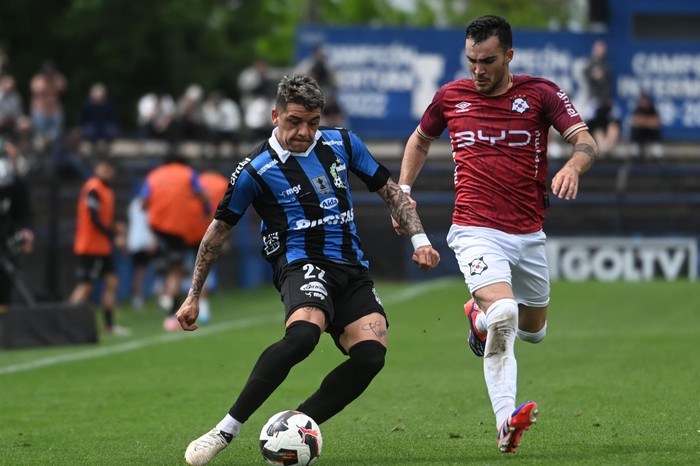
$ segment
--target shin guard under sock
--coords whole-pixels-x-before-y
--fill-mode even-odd
[[[252,371],[246,384],[229,412],[232,417],[243,423],[252,415],[283,381],[289,373],[292,367],[307,357],[313,350],[319,341],[321,330],[317,325],[303,321],[296,321],[287,328],[284,338],[270,346],[262,353]]]
[[[367,340],[356,344],[349,351],[349,359],[338,366],[326,376],[318,390],[299,406],[298,410],[308,415],[319,424],[324,422],[339,412],[362,393],[384,366],[386,349],[379,341]]]

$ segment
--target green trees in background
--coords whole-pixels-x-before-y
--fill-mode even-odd
[[[177,96],[191,83],[199,83],[206,89],[219,88],[236,98],[238,73],[255,59],[264,58],[274,66],[292,66],[296,29],[300,24],[361,25],[463,26],[474,16],[489,13],[507,15],[514,25],[543,28],[554,15],[559,19],[566,19],[562,3],[554,0],[527,2],[516,0],[429,1],[416,0],[411,8],[405,8],[406,2],[385,0],[96,0],[9,0],[0,2],[0,45],[10,58],[11,72],[16,76],[20,92],[28,100],[28,82],[45,59],[52,58],[70,82],[65,101],[67,122],[73,122],[90,85],[97,81],[104,82],[116,100],[123,128],[133,128],[138,98],[146,92],[161,89]]]

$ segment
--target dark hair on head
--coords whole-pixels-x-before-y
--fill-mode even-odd
[[[504,17],[491,15],[487,15],[474,19],[466,28],[466,39],[471,39],[477,44],[483,42],[493,36],[497,36],[504,51],[512,48],[512,32],[510,24]]]
[[[307,75],[301,74],[290,76],[285,76],[279,81],[276,100],[276,108],[279,110],[285,110],[290,103],[303,105],[306,109],[310,111],[318,109],[323,109],[325,102],[323,93],[317,81],[313,78]]]

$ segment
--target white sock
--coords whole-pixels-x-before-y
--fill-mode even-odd
[[[520,340],[532,343],[538,343],[543,340],[546,334],[547,326],[546,320],[544,326],[539,331],[534,333],[528,332],[518,329],[517,332],[517,336]]]
[[[518,315],[518,306],[514,299],[507,298],[498,300],[491,305],[486,313],[488,325],[488,335],[486,341],[484,361],[484,375],[488,391],[497,423],[497,429],[511,415],[515,408],[515,403],[517,388],[517,364],[514,352]]]
[[[482,334],[486,334],[488,331],[487,321],[486,314],[484,313],[479,313],[476,318],[475,320],[475,324],[478,331]]]
[[[216,426],[218,430],[231,434],[234,438],[238,435],[243,424],[241,423],[229,414],[227,414]]]
[[[210,313],[210,304],[209,299],[205,297],[201,297],[199,303],[199,318],[204,322],[209,322],[211,314]]]

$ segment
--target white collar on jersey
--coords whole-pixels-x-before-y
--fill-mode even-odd
[[[315,134],[315,140],[311,145],[306,151],[302,153],[292,152],[283,149],[281,145],[277,139],[278,128],[275,128],[270,138],[269,139],[269,143],[272,148],[278,155],[282,163],[285,163],[289,156],[303,157],[307,157],[314,148],[317,142],[321,136],[321,132],[317,130]]]

